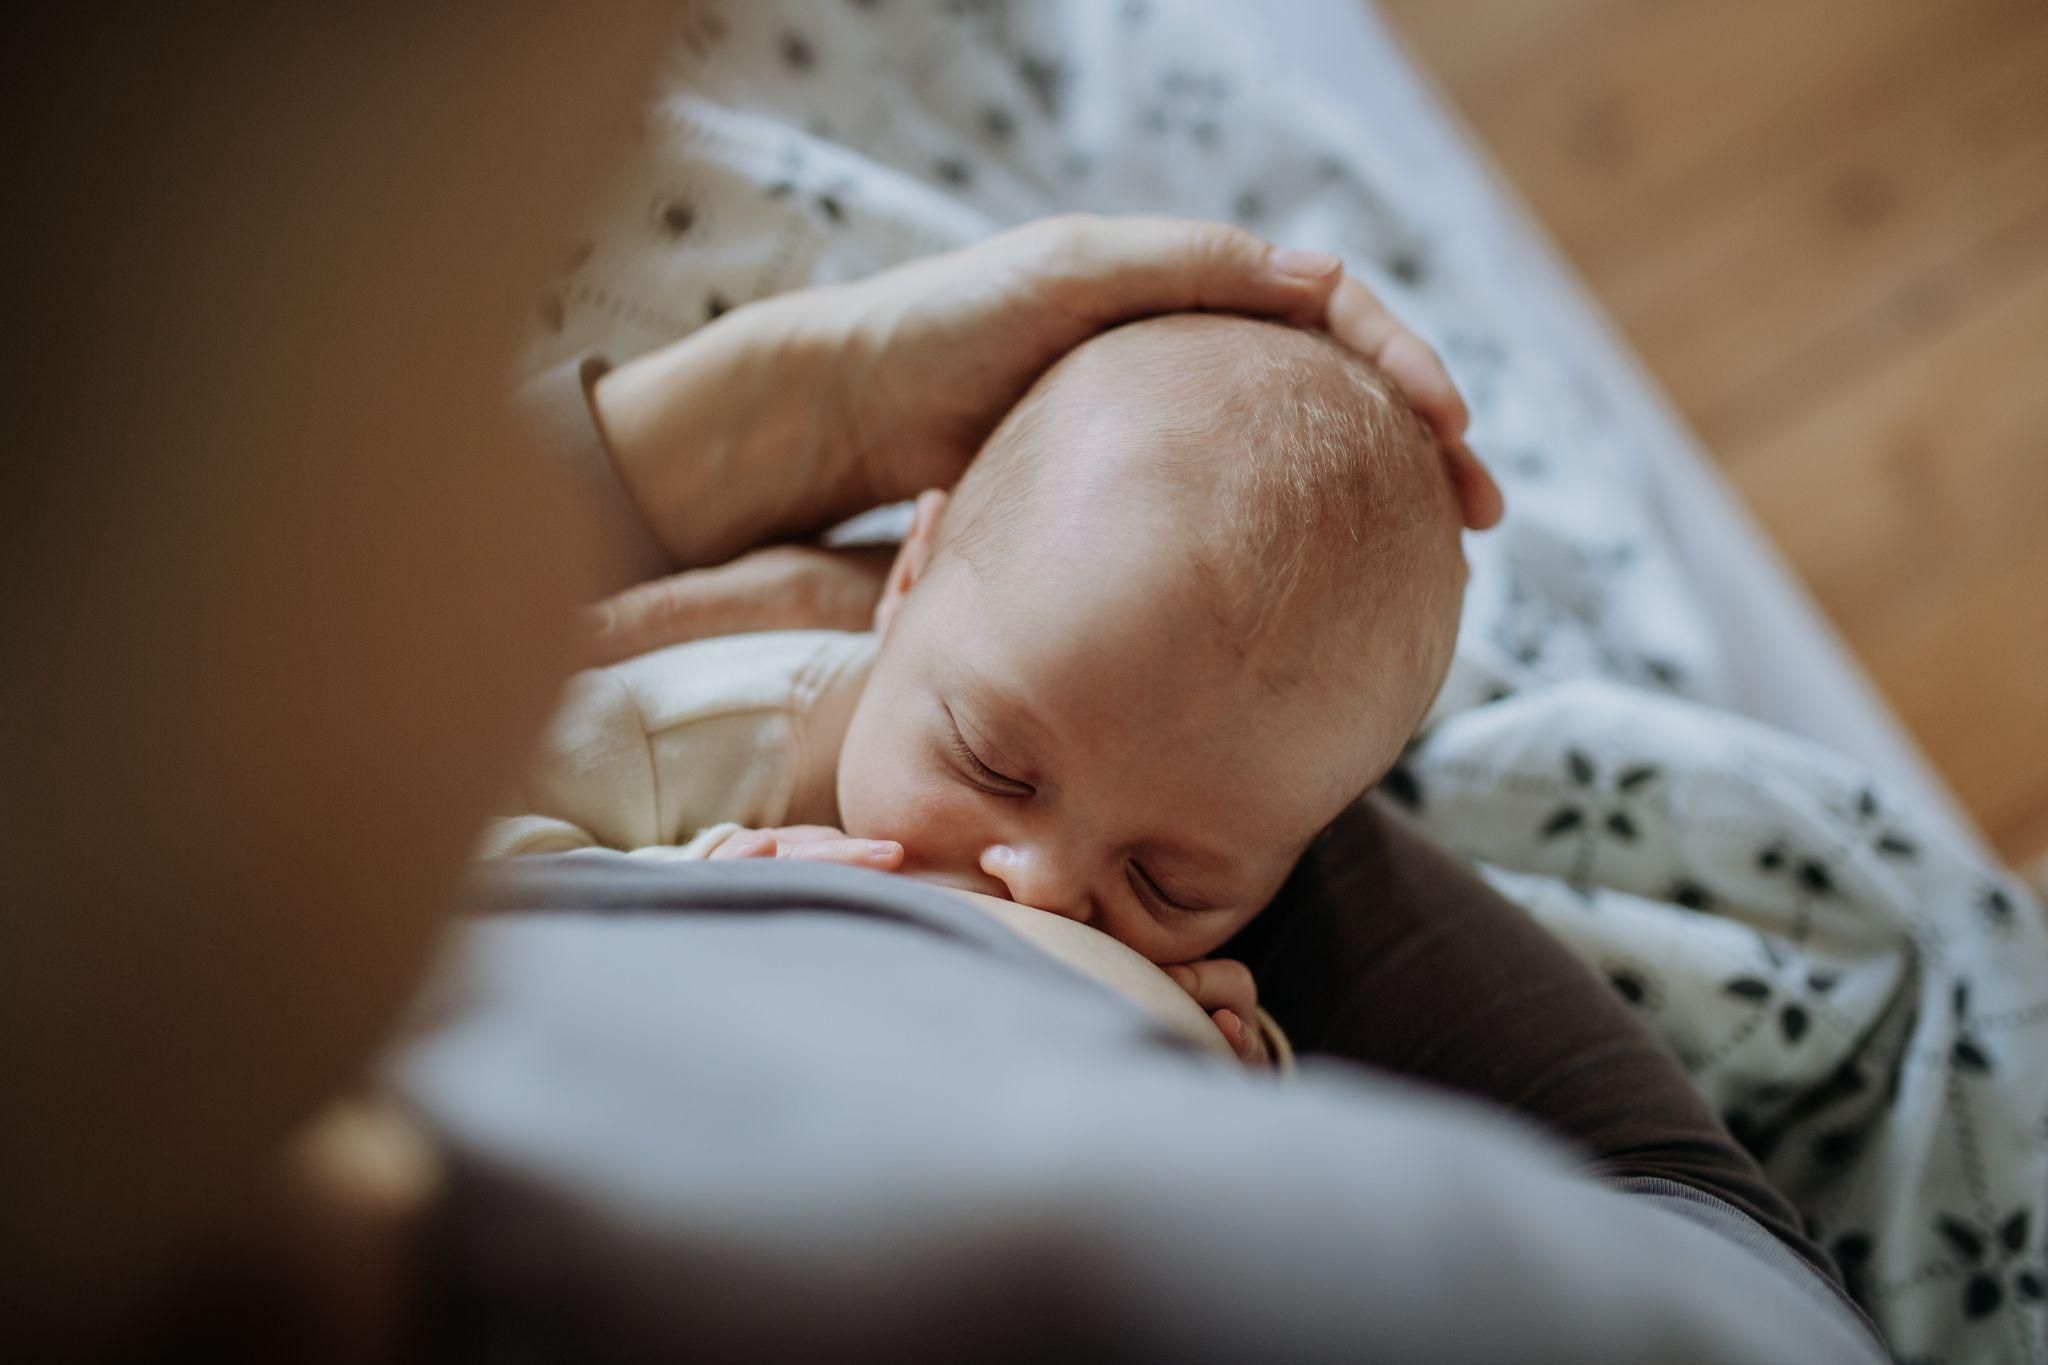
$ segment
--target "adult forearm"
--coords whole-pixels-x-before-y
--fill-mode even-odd
[[[599,378],[592,392],[595,414],[618,474],[645,521],[677,568],[722,563],[757,544],[806,535],[865,507],[859,478],[824,435],[832,429],[829,341],[804,323],[811,295],[792,295],[738,310],[683,341],[624,365]]]

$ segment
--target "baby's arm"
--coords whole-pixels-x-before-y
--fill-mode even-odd
[[[831,676],[867,647],[866,637],[832,632],[770,632],[698,641],[668,648],[573,677],[525,770],[514,810],[563,822],[584,834],[584,843],[625,850],[692,845],[722,823],[764,829],[785,825],[797,793],[818,787],[820,774],[799,766],[803,755],[825,752],[814,735],[800,748],[799,729],[806,724],[818,676]]]
[[[493,820],[477,848],[477,857],[490,858],[565,853],[607,846],[588,830],[566,819],[544,814],[526,814]],[[746,855],[720,852],[735,834],[750,833],[737,824],[728,822],[703,828],[682,845],[649,847],[631,852],[687,861]]]
[[[699,830],[686,844],[671,846],[653,846],[632,850],[630,856],[667,861],[767,859],[826,862],[893,872],[903,863],[904,849],[896,841],[855,839],[832,827],[796,826],[752,830],[730,821]],[[480,857],[497,857],[570,852],[603,846],[588,832],[567,821],[548,816],[526,815],[494,821],[480,848]]]

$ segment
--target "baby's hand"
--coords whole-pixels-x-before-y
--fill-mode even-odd
[[[1250,971],[1243,963],[1229,959],[1209,959],[1166,967],[1164,971],[1204,1009],[1244,1064],[1251,1066],[1269,1066],[1273,1059],[1257,1019],[1256,986]]]
[[[903,846],[895,841],[852,838],[836,828],[807,825],[800,826],[734,831],[708,855],[709,860],[772,859],[826,862],[893,872],[904,860]]]

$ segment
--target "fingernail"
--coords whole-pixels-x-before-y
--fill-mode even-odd
[[[900,845],[893,841],[869,841],[867,845],[867,851],[870,856],[878,858],[887,858],[895,856],[900,850]]]
[[[1268,267],[1275,273],[1300,279],[1321,280],[1341,269],[1343,263],[1339,257],[1330,253],[1292,248],[1277,248],[1268,257]]]

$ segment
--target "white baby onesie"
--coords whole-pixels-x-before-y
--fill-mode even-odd
[[[707,857],[734,829],[785,825],[792,810],[814,809],[830,798],[842,738],[858,693],[855,676],[872,662],[877,639],[872,633],[777,631],[714,638],[666,648],[572,678],[521,784],[513,809],[524,813],[493,822],[479,850],[485,856],[556,852],[588,847],[657,851],[667,857]]]
[[[494,820],[478,850],[485,858],[605,847],[656,860],[706,858],[737,830],[786,824],[792,809],[815,809],[835,783],[840,747],[860,686],[874,655],[878,638],[872,633],[781,631],[714,638],[664,649],[573,677],[523,780],[517,806],[527,813]],[[1229,1047],[1197,1009],[1190,1020],[1186,997],[1127,947],[1057,916],[980,898],[972,902],[1056,958],[1118,990],[1211,1050],[1230,1055]],[[1292,1048],[1276,1021],[1261,1007],[1255,1016],[1282,1073],[1293,1070]]]

